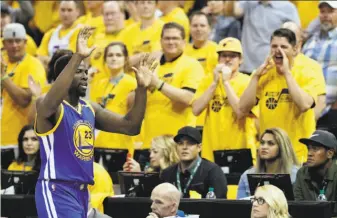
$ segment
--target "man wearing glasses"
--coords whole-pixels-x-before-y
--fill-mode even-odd
[[[177,149],[180,159],[179,163],[169,167],[162,172],[161,176],[163,181],[174,184],[179,190],[184,198],[190,198],[193,193],[201,195],[204,199],[210,188],[214,188],[214,191],[216,198],[226,198],[227,194],[227,181],[225,176],[220,167],[213,163],[201,158],[199,154],[201,150],[201,135],[199,130],[193,127],[187,126],[180,129],[174,139],[177,144]]]

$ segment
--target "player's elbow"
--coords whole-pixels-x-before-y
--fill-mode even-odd
[[[139,125],[134,125],[129,128],[128,129],[126,132],[127,135],[131,136],[135,136],[139,134],[140,134],[141,128],[141,126]]]

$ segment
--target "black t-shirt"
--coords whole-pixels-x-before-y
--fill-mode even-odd
[[[208,193],[209,187],[213,187],[216,198],[222,198],[226,199],[227,195],[227,181],[225,176],[220,167],[214,163],[204,159],[202,159],[201,163],[194,176],[186,192],[183,196],[185,198],[189,198],[189,191],[192,190],[197,192],[202,195],[203,198],[205,198],[207,193]],[[161,176],[161,180],[164,182],[168,182],[178,187],[177,182],[177,173],[179,165],[175,163],[175,165],[169,167],[162,171]],[[180,172],[181,187],[183,191],[190,177],[190,171],[185,171],[184,173]]]

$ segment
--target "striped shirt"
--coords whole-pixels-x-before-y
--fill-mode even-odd
[[[327,98],[326,100],[327,104],[333,104],[337,99],[337,27],[324,35],[320,32],[315,33],[306,43],[303,48],[303,52],[304,54],[320,63],[322,65],[324,77],[326,82],[327,94]]]

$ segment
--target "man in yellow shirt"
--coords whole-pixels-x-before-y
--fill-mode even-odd
[[[190,31],[190,27],[189,20],[183,9],[179,7],[180,2],[178,1],[165,1],[161,0],[159,1],[158,2],[158,9],[163,13],[162,17],[159,18],[166,23],[170,22],[174,22],[179,24],[184,27],[185,33],[185,38],[187,43],[189,41]]]
[[[161,50],[160,41],[160,37],[162,29],[164,22],[159,19],[155,18],[156,5],[156,1],[136,1],[135,3],[138,15],[141,21],[136,23],[128,27],[126,31],[127,31],[126,38],[128,49],[129,54],[132,55],[145,52],[152,52],[156,51]]]
[[[283,129],[288,133],[297,156],[300,161],[305,162],[307,155],[307,148],[298,141],[301,137],[308,137],[315,129],[315,117],[313,108],[317,99],[317,92],[315,88],[317,85],[317,80],[312,71],[311,67],[295,65],[294,60],[297,52],[296,47],[296,37],[294,33],[287,29],[282,28],[275,31],[271,38],[271,53],[263,65],[256,70],[251,77],[251,81],[241,97],[239,103],[239,108],[243,114],[249,114],[251,110],[257,103],[258,98],[260,111],[259,117],[260,123],[260,132],[263,132],[266,128],[278,127]]]
[[[250,79],[248,75],[243,74],[239,72],[240,65],[243,61],[242,54],[242,47],[240,41],[234,38],[225,38],[219,42],[218,49],[219,58],[218,60],[219,64],[214,68],[214,72],[205,76],[198,88],[193,100],[192,107],[194,115],[198,116],[202,111],[206,111],[205,124],[203,130],[203,143],[201,156],[211,161],[214,161],[213,151],[220,150],[237,149],[241,149],[250,148],[254,157],[256,152],[255,141],[255,134],[254,113],[244,117],[238,108],[238,104],[240,96],[248,85]]]
[[[28,123],[27,115],[32,96],[28,86],[28,75],[32,75],[33,79],[42,85],[46,84],[46,74],[41,63],[34,57],[26,53],[26,31],[22,24],[13,23],[6,25],[3,31],[3,43],[6,54],[2,57],[1,72],[1,92],[2,90],[1,98],[2,102],[1,109],[1,149],[7,148],[8,149],[17,147],[17,140],[18,134],[24,125]]]
[[[109,43],[118,41],[123,42],[125,41],[125,28],[124,30],[125,13],[124,15],[125,9],[122,3],[115,1],[108,1],[103,4],[103,18],[105,27],[105,31],[100,33],[96,34],[93,39],[96,47],[97,47],[91,56],[90,60],[90,64],[94,71],[102,72],[104,67],[103,53],[105,48]]]
[[[1,33],[0,47],[1,51],[3,48],[3,42],[2,44],[3,38],[2,40],[3,34],[3,30],[6,25],[10,23],[12,23],[12,19],[10,13],[8,9],[8,7],[1,7],[1,20],[0,25],[1,23],[1,29],[0,33]],[[30,36],[26,34],[27,45],[26,46],[26,52],[31,55],[35,56],[37,48],[36,44],[32,38]]]
[[[59,8],[59,13],[61,24],[55,28],[52,29],[45,33],[43,37],[42,41],[37,51],[38,58],[41,60],[46,70],[50,59],[56,50],[61,49],[68,49],[74,52],[76,49],[76,42],[79,31],[80,24],[76,24],[75,22],[79,15],[79,9],[77,3],[74,1],[61,1]]]
[[[183,27],[176,23],[168,23],[163,26],[161,37],[161,45],[163,54],[160,60],[160,65],[156,74],[153,74],[147,99],[147,106],[145,114],[144,122],[142,127],[144,132],[144,141],[143,148],[146,149],[150,148],[151,141],[154,137],[167,134],[175,135],[178,130],[184,126],[195,126],[195,116],[193,115],[190,103],[197,88],[204,74],[203,69],[199,62],[183,53],[185,42],[185,32]]]
[[[96,28],[94,35],[95,34],[98,32],[103,32],[104,30],[104,25],[102,13],[102,8],[104,1],[85,1],[86,9],[88,9],[88,12],[84,15],[78,18],[76,22],[77,23],[94,27]]]
[[[314,109],[315,113],[315,117],[316,121],[317,121],[325,107],[326,107],[326,88],[324,76],[323,72],[322,67],[317,61],[306,56],[301,52],[302,44],[303,44],[302,33],[301,29],[295,22],[289,21],[282,25],[282,28],[286,28],[294,32],[296,36],[297,43],[296,48],[297,46],[297,54],[294,60],[294,64],[296,65],[309,66],[312,68],[314,75],[316,78],[318,82],[317,91],[317,100],[316,105]]]

